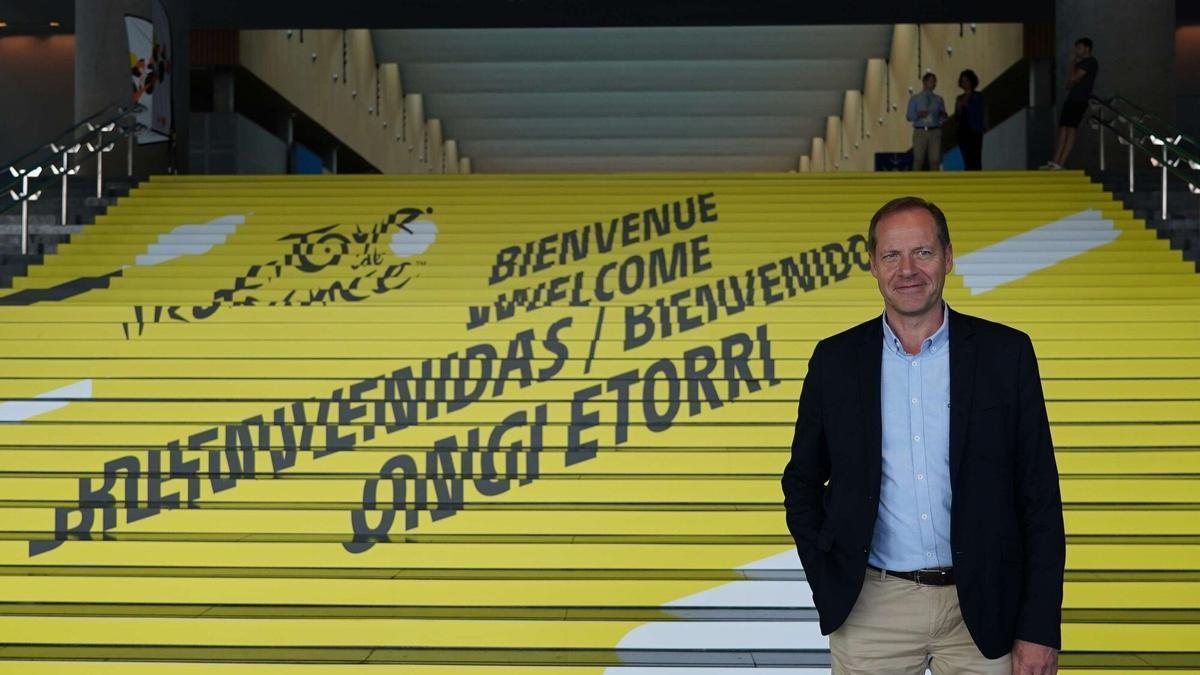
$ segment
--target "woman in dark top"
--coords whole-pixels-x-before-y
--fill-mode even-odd
[[[964,160],[965,169],[969,171],[981,170],[982,143],[985,124],[984,119],[984,105],[983,94],[977,91],[979,79],[974,70],[966,69],[959,75],[958,86],[965,92],[956,98],[957,142]]]

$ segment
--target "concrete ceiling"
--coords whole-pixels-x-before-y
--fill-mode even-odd
[[[845,90],[862,88],[867,58],[886,57],[890,50],[891,26],[767,26],[763,27],[684,27],[373,30],[377,60],[399,63],[405,92],[423,94],[427,118],[441,118],[445,137],[458,140],[460,155],[471,157],[478,172],[635,171],[785,171],[796,167],[800,155],[808,153],[811,137],[823,135],[827,116],[840,114]]]

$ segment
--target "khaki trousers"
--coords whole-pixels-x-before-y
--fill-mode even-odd
[[[942,158],[941,151],[941,128],[925,129],[914,127],[912,144],[913,150],[913,170],[918,171],[927,169],[933,171],[939,171]]]
[[[862,592],[845,623],[829,636],[834,675],[920,675],[930,668],[935,675],[967,674],[974,675],[1011,675],[1011,655],[992,660],[984,657],[974,643],[962,618],[955,586],[919,586],[914,582],[883,575],[869,568]]]

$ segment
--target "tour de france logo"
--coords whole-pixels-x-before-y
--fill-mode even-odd
[[[371,226],[332,224],[303,232],[286,234],[278,240],[286,245],[279,257],[249,267],[223,288],[214,291],[211,303],[204,305],[135,305],[133,326],[126,326],[127,336],[140,335],[148,324],[201,321],[210,318],[223,308],[238,306],[304,306],[359,302],[400,290],[418,275],[415,258],[425,253],[436,241],[438,230],[436,223],[429,218],[433,209],[401,208]],[[278,281],[296,278],[311,279],[311,284],[290,284],[285,294]]]
[[[213,292],[210,303],[194,305],[135,305],[133,321],[122,323],[127,340],[141,335],[148,324],[201,321],[212,317],[223,308],[234,306],[295,306],[358,302],[400,290],[415,278],[423,261],[416,260],[436,242],[439,228],[430,217],[434,209],[404,208],[396,210],[368,228],[361,225],[331,224],[304,232],[286,234],[277,241],[283,245],[279,255],[264,262],[250,265],[244,272]],[[229,214],[204,223],[182,224],[161,235],[129,263],[103,274],[73,278],[51,287],[22,289],[0,297],[0,306],[25,306],[66,300],[110,288],[113,280],[131,276],[135,271],[184,258],[202,256],[244,228],[247,214]],[[302,279],[285,292],[280,280]]]

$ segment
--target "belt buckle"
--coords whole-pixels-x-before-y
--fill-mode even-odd
[[[946,570],[936,569],[931,570],[917,570],[914,575],[914,579],[919,586],[937,586],[946,585],[943,583],[927,583],[923,580],[932,576],[939,581],[943,581],[946,574]]]

